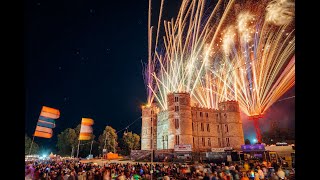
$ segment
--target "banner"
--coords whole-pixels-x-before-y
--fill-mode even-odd
[[[88,118],[82,118],[81,127],[80,129],[79,140],[89,140],[91,139],[93,130],[91,126],[95,123],[94,122],[92,119]]]
[[[211,148],[211,151],[214,152],[225,152],[225,148]]]
[[[265,146],[262,144],[256,144],[252,145],[241,145],[241,150],[245,152],[261,151],[265,151]]]
[[[192,146],[189,144],[181,144],[179,145],[175,145],[174,147],[174,151],[185,152],[193,151],[192,150]]]
[[[58,109],[50,108],[52,107],[43,106],[40,114],[34,134],[34,136],[38,137],[47,138],[51,138],[53,133],[52,128],[55,128],[55,119],[56,119],[60,117],[60,112]]]

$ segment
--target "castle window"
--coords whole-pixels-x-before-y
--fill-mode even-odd
[[[211,146],[211,141],[209,137],[208,140],[208,146]]]
[[[229,138],[226,138],[227,146],[228,148],[230,145]]]
[[[179,119],[175,119],[175,128],[178,129],[179,127]]]
[[[179,145],[179,135],[176,135],[176,145]]]
[[[219,147],[221,147],[221,141],[219,137],[218,140]]]
[[[202,117],[202,112],[200,112],[200,117]]]
[[[218,118],[218,114],[216,114],[217,119]]]
[[[194,123],[192,123],[192,131],[194,131]]]
[[[217,131],[219,134],[219,125],[217,125]]]
[[[210,132],[210,127],[208,123],[207,126],[207,131]]]
[[[227,118],[227,114],[225,112],[224,117]]]
[[[201,131],[204,131],[203,123],[201,123]]]
[[[208,113],[206,113],[206,117],[208,118]]]
[[[228,125],[225,125],[226,128],[226,132],[228,132]]]
[[[205,141],[203,137],[202,138],[202,145],[205,146]]]
[[[179,106],[175,106],[175,112],[179,112]]]
[[[177,97],[175,97],[175,102],[179,102],[179,98]]]
[[[163,149],[165,149],[165,136],[161,136],[163,137],[163,143],[162,141],[163,145]]]
[[[193,136],[193,147],[195,144],[195,140]]]

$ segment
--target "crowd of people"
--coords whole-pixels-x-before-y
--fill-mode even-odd
[[[218,164],[214,163],[201,163],[189,165],[178,163],[154,163],[151,167],[151,163],[105,163],[101,166],[95,163],[83,163],[75,159],[63,159],[65,160],[26,161],[25,174],[25,180],[136,180],[151,179],[151,174],[153,179],[157,179],[169,180],[173,179],[194,180],[198,179],[209,180],[280,180],[284,179],[291,180],[295,180],[294,175],[291,169],[284,168],[276,163],[257,162],[231,163],[222,163]]]

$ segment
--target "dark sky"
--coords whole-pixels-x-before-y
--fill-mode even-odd
[[[24,22],[25,75],[26,99],[25,130],[28,136],[32,136],[39,116],[40,110],[43,105],[59,109],[62,114],[56,122],[57,127],[53,129],[54,134],[52,139],[35,138],[35,142],[48,148],[54,148],[58,133],[69,127],[74,128],[80,123],[82,117],[94,118],[94,135],[99,136],[102,132],[105,125],[110,125],[117,130],[124,128],[133,121],[141,116],[140,106],[146,101],[146,93],[142,75],[142,62],[147,62],[147,34],[148,0],[130,1],[83,0],[53,1],[29,0],[25,1]],[[171,17],[177,13],[179,1],[166,2],[164,16]],[[287,106],[285,102],[279,103],[274,108],[283,120],[282,111],[288,111],[283,114],[289,114],[294,108],[294,98],[291,106]],[[139,120],[128,129],[140,134],[141,120]],[[160,1],[153,4],[154,11],[158,11]],[[289,120],[294,119],[294,115],[287,115]],[[255,131],[250,130],[249,135]],[[156,24],[155,19],[152,24]]]
[[[81,117],[89,117],[94,119],[94,134],[99,135],[105,125],[110,125],[119,130],[141,116],[140,105],[146,100],[145,89],[142,76],[142,68],[141,61],[147,61],[147,15],[148,1],[107,1],[91,1],[87,0],[81,1],[72,0],[64,1],[26,1],[25,10],[25,64],[26,102],[25,129],[29,137],[33,134],[42,105],[60,109],[61,115],[56,122],[57,126],[54,130],[54,135],[52,139],[36,138],[36,142],[50,144],[56,141],[57,134],[69,127],[75,128],[81,121]],[[140,132],[139,121],[133,126],[136,132]]]

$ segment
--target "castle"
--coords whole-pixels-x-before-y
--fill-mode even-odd
[[[189,93],[172,93],[167,95],[168,102],[166,111],[159,111],[159,109],[155,103],[146,108],[146,106],[142,108],[142,121],[141,144],[141,150],[151,150],[151,144],[153,144],[153,150],[173,150],[175,145],[191,145],[193,152],[200,152],[211,151],[211,148],[216,148],[231,147],[234,149],[239,149],[244,143],[244,138],[239,106],[238,102],[234,101],[228,101],[218,103],[218,109],[213,109],[203,108],[195,106],[191,106],[191,99]],[[151,138],[151,134],[153,134],[153,138]]]

